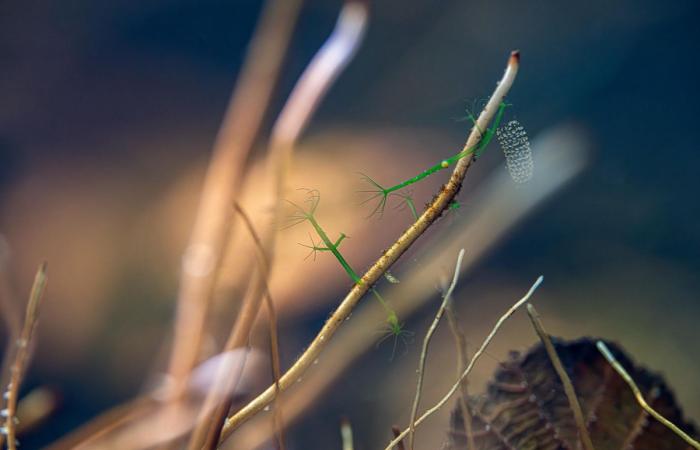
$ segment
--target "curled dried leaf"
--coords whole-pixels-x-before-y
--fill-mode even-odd
[[[576,425],[561,383],[543,346],[539,343],[523,356],[514,352],[495,374],[484,396],[469,398],[475,450],[576,449],[580,447]],[[572,382],[583,411],[587,427],[596,450],[628,449],[639,450],[687,450],[689,445],[662,424],[651,417],[641,408],[627,385],[597,350],[593,339],[584,338],[574,341],[552,340],[557,352]],[[618,345],[607,343],[612,352],[635,380],[651,406],[691,435],[697,437],[698,433],[694,426],[685,420],[672,393],[661,377],[635,365]],[[460,408],[453,410],[448,449],[455,450],[468,449]]]

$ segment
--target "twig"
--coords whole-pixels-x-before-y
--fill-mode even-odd
[[[277,316],[268,283],[271,267],[263,243],[254,226],[250,217],[237,201],[234,205],[234,211],[242,220],[245,227],[250,234],[258,254],[259,274],[255,283],[261,285],[268,314],[268,327],[270,343],[270,355],[273,379],[274,384],[279,393],[279,380],[281,373],[277,320]],[[210,413],[220,403],[218,408],[227,411],[230,407],[230,397],[222,401],[218,393],[232,391],[230,384],[232,380],[227,366],[222,368],[221,372],[216,375],[214,386],[209,391],[206,398],[198,421],[202,427],[200,435],[193,433],[190,442],[190,448],[197,448],[198,441],[203,438],[207,417],[211,416],[213,422],[210,426],[203,445],[203,449],[213,449],[217,447],[221,426],[225,417],[225,413]],[[273,404],[273,426],[279,450],[284,450],[283,422],[281,407],[278,400]],[[236,333],[232,333],[225,346],[225,352],[241,346],[242,343],[235,342]],[[244,306],[253,303],[253,298],[259,296],[257,286],[254,286],[244,300]],[[255,318],[251,318],[250,323],[246,322],[246,329],[249,331]],[[243,369],[242,365],[239,369]]]
[[[540,276],[531,287],[525,296],[519,300],[501,316],[493,328],[480,347],[471,359],[467,367],[457,381],[443,398],[435,405],[429,409],[419,418],[415,422],[416,426],[421,424],[424,420],[437,411],[448,402],[451,397],[459,388],[462,382],[469,374],[477,361],[490,343],[505,321],[513,315],[521,306],[527,302],[543,280],[543,276]],[[384,450],[391,450],[404,437],[410,432],[408,428],[399,434]]]
[[[472,161],[471,157],[465,157],[457,163],[450,179],[416,222],[407,229],[397,240],[370,268],[363,276],[360,283],[355,285],[336,309],[306,350],[280,380],[280,388],[284,391],[298,379],[315,360],[339,327],[352,312],[357,304],[368,290],[428,228],[443,212],[457,193]],[[516,76],[519,64],[519,52],[512,52],[505,73],[479,118],[468,139],[465,148],[470,148],[477,144],[482,136],[480,130],[485,130],[496,111],[511,87]],[[228,437],[235,429],[270,403],[275,395],[275,388],[271,386],[226,421],[222,433],[222,439]]]
[[[283,196],[285,191],[288,168],[295,142],[312,115],[324,94],[353,56],[361,41],[367,22],[367,6],[359,2],[349,2],[342,9],[335,29],[304,72],[290,96],[273,128],[270,150],[268,157],[268,165],[275,176],[275,210],[273,223],[279,223],[283,215]],[[265,276],[257,276],[251,295],[244,301],[227,343],[226,350],[242,346],[247,340],[259,309],[259,300],[267,282]],[[227,399],[214,409],[209,422],[213,423],[206,438],[206,446],[213,447],[218,443],[221,426],[228,412],[231,400]],[[272,228],[261,241],[270,267],[274,259],[273,251],[277,232]],[[193,433],[189,449],[199,450],[200,442],[204,442],[204,431],[208,424],[205,420]],[[275,392],[279,392],[279,383],[275,382]]]
[[[425,246],[426,250],[420,267],[409,267],[400,284],[393,284],[385,296],[402,300],[394,305],[398,317],[407,318],[419,310],[433,294],[433,281],[443,270],[443,262],[454,254],[454,243],[469,243],[470,252],[466,253],[462,266],[463,272],[472,267],[502,236],[525,216],[571,180],[582,170],[588,149],[580,134],[559,127],[555,132],[549,131],[545,137],[535,142],[539,157],[540,176],[533,178],[529,185],[517,190],[512,189],[509,175],[502,170],[497,171],[483,182],[473,194],[471,202],[474,206],[457,219],[450,230],[445,230]],[[326,357],[319,359],[313,371],[308,371],[304,376],[304,383],[285,394],[285,419],[287,426],[302,417],[347,371],[369,349],[375,345],[375,336],[367,331],[385,319],[385,313],[376,302],[368,302],[356,308],[350,321],[341,328],[325,350]],[[267,418],[258,416],[236,431],[236,444],[244,448],[259,448],[271,433]],[[458,371],[458,376],[466,367],[469,358],[465,358],[464,364]]]
[[[245,64],[218,137],[208,171],[196,222],[183,264],[181,287],[179,295],[175,337],[169,373],[176,379],[176,387],[184,388],[183,380],[196,363],[208,308],[215,281],[215,267],[220,264],[224,248],[228,211],[239,185],[243,163],[252,146],[271,96],[302,2],[301,0],[270,0],[266,5],[249,49]],[[197,425],[192,435],[190,448],[199,450],[206,439],[210,423],[204,420]]]
[[[415,421],[416,417],[423,385],[425,366],[430,341],[444,313],[447,306],[451,299],[459,277],[462,262],[464,254],[464,249],[461,249],[458,256],[452,281],[448,289],[444,295],[443,300],[425,336],[419,360],[418,375],[416,390],[412,407],[409,425],[409,431],[408,446],[410,450],[414,449]]]
[[[468,358],[465,335],[451,304],[446,308],[446,313],[450,330],[454,338],[457,354],[457,377],[466,369]],[[463,420],[464,429],[467,440],[467,450],[475,450],[475,445],[472,427],[472,416],[467,401],[468,397],[467,378],[461,382],[460,389],[461,391],[458,400],[458,404]]]
[[[174,378],[175,399],[184,388],[187,376],[197,362],[206,318],[215,279],[216,268],[220,263],[224,249],[223,242],[226,236],[227,216],[239,186],[244,163],[260,127],[264,113],[268,105],[302,0],[272,0],[266,7],[250,45],[244,66],[218,135],[206,176],[194,227],[187,248],[183,257],[173,347],[168,373]]]
[[[632,378],[612,353],[604,342],[599,340],[596,344],[598,349],[608,362],[623,379],[628,384],[640,406],[648,413],[680,437],[691,446],[696,449],[700,449],[700,442],[694,439],[669,420],[656,411],[647,403],[638,387]]]
[[[16,450],[17,443],[15,436],[15,423],[19,389],[30,354],[29,348],[39,316],[39,309],[47,281],[47,263],[43,262],[39,267],[35,277],[27,305],[24,322],[20,336],[16,342],[17,350],[11,370],[10,381],[5,394],[7,401],[7,406],[3,413],[5,417],[5,423],[4,430],[7,436],[7,446],[9,450]]]
[[[574,388],[568,375],[553,345],[550,337],[546,332],[536,310],[532,304],[527,304],[527,312],[536,331],[545,348],[551,362],[561,381],[578,429],[581,442],[586,450],[594,450],[590,436],[587,429],[583,413]]]
[[[264,288],[264,295],[268,316],[268,324],[270,344],[270,353],[273,378],[277,396],[279,393],[279,381],[281,374],[278,333],[277,316],[274,304],[267,281],[270,275],[270,266],[261,240],[255,229],[253,224],[248,215],[238,203],[234,203],[234,208],[237,214],[241,217],[255,244],[258,254],[262,274],[261,278]],[[277,398],[273,404],[273,419],[275,435],[277,439],[278,446],[278,450],[285,450],[283,430],[284,426],[281,407],[279,398]]]
[[[10,371],[16,351],[16,342],[20,335],[22,326],[21,312],[12,289],[8,272],[10,255],[9,245],[3,235],[0,234],[0,315],[6,327],[7,333],[7,340],[0,367],[0,386],[4,386],[8,383],[10,375]],[[4,444],[5,435],[0,434],[0,449]]]
[[[341,421],[340,430],[342,442],[342,450],[354,450],[353,436],[351,424],[347,418],[343,418]]]

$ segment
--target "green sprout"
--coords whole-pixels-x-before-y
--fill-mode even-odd
[[[371,189],[359,191],[361,193],[371,194],[369,198],[365,199],[362,203],[363,204],[379,199],[369,216],[377,215],[382,216],[387,202],[390,195],[395,195],[401,197],[417,219],[418,215],[412,200],[409,196],[401,194],[397,192],[406,188],[411,185],[416,183],[437,172],[448,168],[458,161],[465,157],[472,155],[476,158],[480,156],[491,141],[496,132],[502,119],[505,109],[510,105],[504,102],[501,102],[491,127],[486,129],[478,143],[448,158],[443,160],[413,177],[390,187],[385,187],[367,175],[362,173],[360,174],[363,179],[370,184]],[[469,118],[476,124],[476,118],[470,113]]]
[[[307,221],[313,228],[320,239],[322,243],[316,243],[310,234],[311,245],[299,244],[311,250],[305,259],[313,255],[315,261],[317,252],[329,252],[333,254],[351,280],[358,285],[363,283],[361,278],[350,265],[340,251],[339,248],[343,240],[349,237],[344,233],[340,233],[339,237],[333,242],[318,222],[315,216],[315,212],[318,206],[320,199],[320,194],[318,190],[309,189],[307,192],[307,197],[304,202],[307,206],[306,208],[288,201],[296,210],[288,219],[287,228]],[[404,329],[395,312],[374,287],[370,287],[371,291],[384,310],[387,315],[386,323],[388,327],[389,336],[393,335],[395,339],[404,338],[408,332]],[[396,346],[395,341],[394,351]]]
[[[376,346],[381,345],[386,340],[392,336],[394,339],[390,361],[394,359],[398,345],[399,339],[403,344],[407,348],[410,341],[414,334],[412,331],[406,330],[398,320],[397,314],[389,314],[386,321],[386,326],[382,329],[378,331],[384,335],[377,343]]]

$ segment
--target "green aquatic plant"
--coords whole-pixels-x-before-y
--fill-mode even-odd
[[[312,189],[308,189],[306,198],[303,202],[308,206],[305,208],[291,201],[287,202],[294,207],[295,211],[288,219],[288,227],[294,226],[307,221],[312,226],[322,243],[322,245],[316,243],[310,235],[311,245],[299,244],[312,250],[306,258],[313,256],[315,257],[318,252],[331,252],[353,282],[357,284],[363,284],[364,282],[351,266],[339,250],[342,241],[348,237],[346,234],[341,232],[339,236],[334,242],[328,235],[318,222],[315,216],[315,212],[320,201],[320,194],[318,190]],[[407,331],[403,329],[403,324],[401,324],[395,312],[388,303],[373,286],[369,289],[385,311],[388,336],[393,336],[397,339],[405,335]]]
[[[483,131],[480,129],[481,138],[478,143],[461,151],[458,153],[432,166],[415,176],[390,187],[385,187],[364,173],[360,173],[362,179],[371,185],[370,189],[358,191],[362,193],[370,194],[370,197],[364,200],[361,204],[365,204],[373,201],[379,199],[369,216],[370,217],[377,214],[382,215],[386,206],[389,196],[393,195],[401,197],[417,219],[418,215],[413,201],[409,195],[397,193],[402,190],[422,180],[435,173],[448,168],[458,161],[468,156],[479,157],[491,141],[496,132],[502,119],[505,109],[510,105],[505,102],[501,102],[495,115],[492,126]],[[470,113],[469,117],[478,128],[476,118]]]

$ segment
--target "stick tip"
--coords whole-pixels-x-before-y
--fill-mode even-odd
[[[540,275],[537,279],[534,284],[534,287],[538,287],[544,280],[544,276],[542,275]]]
[[[518,50],[513,50],[510,55],[509,64],[510,65],[518,65],[520,61],[520,51]]]

